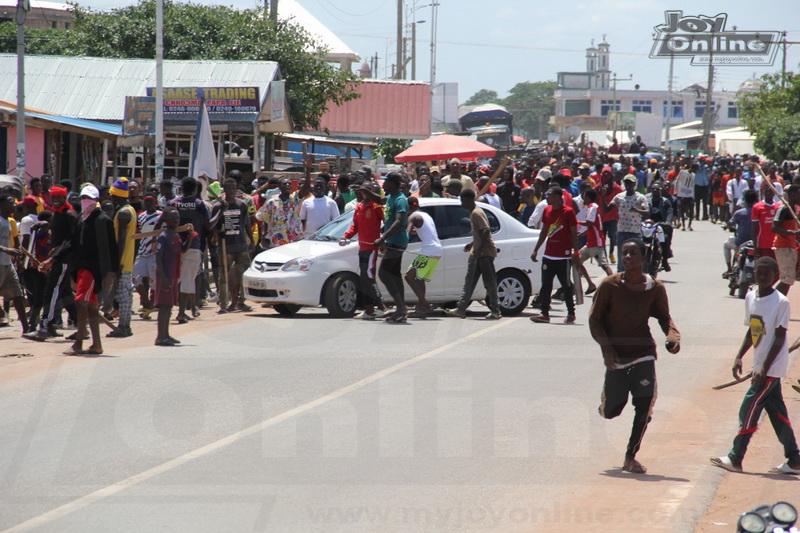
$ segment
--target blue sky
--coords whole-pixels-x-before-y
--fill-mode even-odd
[[[458,82],[460,103],[481,88],[494,89],[503,97],[517,82],[555,80],[557,71],[584,71],[586,50],[592,38],[598,43],[604,34],[611,47],[611,70],[621,78],[633,76],[633,80],[619,83],[619,89],[633,89],[636,83],[643,89],[666,89],[670,61],[649,58],[655,25],[663,24],[665,10],[683,10],[685,16],[728,14],[726,30],[788,31],[788,41],[800,41],[800,3],[795,0],[777,0],[712,2],[708,1],[612,0],[595,1],[577,0],[573,3],[545,2],[533,0],[437,0],[439,5],[437,81]],[[387,53],[391,65],[395,56],[396,0],[298,0],[302,5],[325,24],[364,59],[377,53],[379,57],[379,77],[384,77]],[[405,0],[406,5],[416,5],[416,19],[427,21],[418,25],[417,42],[418,59],[417,78],[428,82],[430,69],[430,0]],[[740,83],[751,76],[780,70],[782,57],[780,50],[772,67],[731,66],[717,69],[714,88],[735,91]],[[697,82],[706,86],[707,68],[690,65],[687,59],[675,61],[675,88],[682,88]],[[127,5],[134,2],[121,0],[85,0],[82,5],[96,9],[105,9]],[[263,7],[263,0],[228,0],[223,2],[201,1],[195,3],[222,4],[242,8]],[[800,44],[788,46],[787,70],[800,71]]]

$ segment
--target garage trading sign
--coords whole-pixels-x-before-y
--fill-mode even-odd
[[[177,87],[175,88],[164,88],[164,98],[163,111],[165,119],[196,119],[200,110],[200,104],[203,99],[211,119],[216,115],[243,114],[258,114],[260,109],[259,87]],[[155,88],[149,87],[147,91],[147,96],[154,96]]]

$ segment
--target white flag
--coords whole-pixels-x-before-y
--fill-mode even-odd
[[[216,154],[208,112],[204,100],[201,103],[191,161],[190,176],[202,182],[203,184],[203,198],[207,197],[208,186],[210,182],[218,179],[218,171]]]

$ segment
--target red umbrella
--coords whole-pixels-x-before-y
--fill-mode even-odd
[[[496,155],[496,149],[465,136],[443,134],[432,137],[413,145],[396,156],[395,161],[402,162],[445,160],[455,157],[459,158],[474,159],[480,157],[492,157]]]
[[[518,135],[513,135],[512,140],[515,144],[522,144],[526,143],[526,140],[522,137]]]

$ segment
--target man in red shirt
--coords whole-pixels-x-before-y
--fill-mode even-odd
[[[614,274],[607,262],[605,251],[605,238],[602,229],[602,220],[596,203],[597,197],[597,191],[590,189],[583,194],[584,208],[586,211],[586,220],[582,222],[586,228],[585,235],[587,240],[583,248],[580,249],[580,260],[581,264],[592,258],[596,260],[598,265],[603,269],[607,276]],[[590,294],[596,291],[596,286],[583,267],[582,272],[588,283],[586,294]]]
[[[550,319],[549,315],[553,280],[557,276],[561,285],[567,308],[567,316],[564,323],[575,323],[575,306],[573,296],[573,287],[570,276],[571,266],[570,258],[579,258],[579,250],[577,232],[577,221],[575,213],[571,207],[564,205],[562,190],[560,187],[551,187],[548,191],[546,197],[548,205],[545,209],[542,219],[543,228],[539,235],[539,239],[531,256],[532,262],[538,262],[537,253],[547,238],[542,267],[542,284],[539,296],[541,307],[541,314],[530,317],[531,321],[539,323],[549,323]]]
[[[611,263],[616,263],[615,252],[617,245],[617,226],[619,218],[619,209],[614,209],[608,210],[605,206],[610,205],[613,198],[624,190],[619,184],[613,181],[613,173],[610,167],[604,167],[601,172],[601,176],[599,180],[599,184],[597,188],[598,195],[603,193],[603,189],[607,183],[611,186],[605,196],[605,202],[599,202],[598,209],[603,222],[602,229],[604,236],[609,240],[609,258]]]
[[[355,317],[369,320],[385,316],[388,310],[386,306],[382,301],[382,296],[375,279],[378,248],[374,243],[381,235],[381,225],[384,219],[383,206],[379,203],[380,195],[372,187],[371,182],[366,182],[355,192],[361,201],[357,204],[351,225],[339,242],[341,246],[348,245],[349,239],[357,234],[359,242],[359,264],[361,288],[365,310]],[[381,311],[375,312],[376,307]]]
[[[772,225],[777,209],[781,206],[780,202],[774,202],[774,190],[767,186],[763,191],[763,200],[755,204],[752,210],[751,216],[752,222],[752,234],[756,249],[756,257],[768,256],[774,259],[775,255],[772,247],[776,236],[772,230]]]

